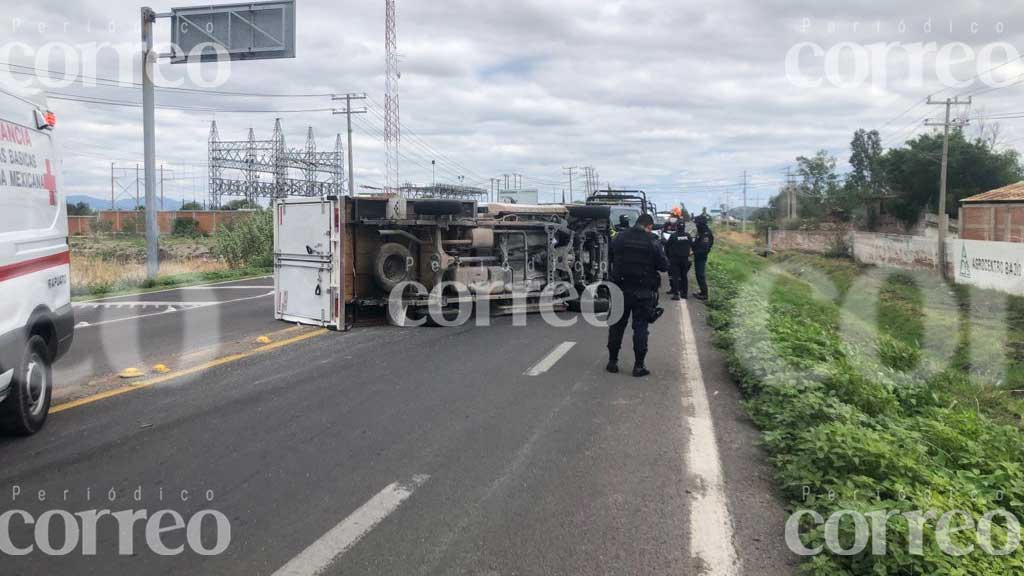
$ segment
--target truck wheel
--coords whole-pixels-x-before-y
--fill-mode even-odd
[[[21,361],[13,377],[9,396],[0,406],[0,431],[25,436],[34,434],[42,428],[47,418],[52,396],[52,373],[46,341],[40,336],[34,334],[27,342]]]
[[[409,327],[414,325],[423,315],[422,311],[415,307],[404,304],[399,305],[396,310],[392,310],[390,303],[385,308],[385,314],[389,325],[397,327]]]
[[[463,210],[463,202],[458,200],[430,199],[417,201],[414,206],[416,213],[420,215],[443,216],[448,216],[461,214]]]
[[[403,245],[395,243],[386,243],[378,250],[374,264],[374,277],[378,285],[384,290],[390,293],[397,285],[412,278],[412,271],[408,264],[412,259],[411,252]]]

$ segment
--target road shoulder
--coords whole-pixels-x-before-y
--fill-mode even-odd
[[[691,299],[689,308],[718,446],[730,514],[733,522],[735,549],[743,565],[744,573],[767,576],[796,574],[800,559],[790,552],[785,544],[784,527],[787,515],[785,502],[778,490],[772,467],[760,445],[760,433],[743,408],[743,399],[727,368],[725,357],[713,344],[713,330],[707,323],[707,307]]]

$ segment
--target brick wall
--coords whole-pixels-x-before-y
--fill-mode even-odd
[[[989,204],[967,205],[961,207],[961,214],[962,226],[961,237],[968,240],[989,241],[998,241],[1024,243],[1024,203],[1019,204]]]
[[[197,231],[203,234],[211,234],[221,225],[243,218],[249,217],[253,212],[249,211],[160,211],[157,216],[159,229],[162,235],[170,234],[173,230],[174,221],[179,218],[196,220],[197,224]],[[144,220],[144,213],[139,211],[100,211],[98,216],[88,218],[99,219],[110,224],[112,232],[128,232],[143,233],[145,225]]]
[[[91,234],[92,230],[92,224],[97,220],[98,216],[68,216],[68,225],[69,235],[78,236]]]

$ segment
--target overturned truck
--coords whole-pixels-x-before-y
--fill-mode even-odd
[[[454,317],[471,305],[477,313],[497,314],[532,310],[542,304],[571,309],[578,307],[583,294],[595,299],[597,307],[605,305],[598,284],[607,279],[611,224],[608,206],[491,204],[482,206],[470,200],[358,197],[285,198],[274,201],[274,250],[275,318],[346,331],[361,314],[382,310],[391,324],[416,325]]]

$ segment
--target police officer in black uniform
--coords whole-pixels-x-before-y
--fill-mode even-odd
[[[688,274],[690,267],[690,258],[692,242],[692,236],[686,231],[684,223],[680,222],[666,244],[666,251],[670,266],[671,288],[672,300],[686,299],[688,294]]]
[[[648,335],[649,323],[657,317],[657,297],[660,284],[660,272],[668,271],[668,262],[659,241],[652,234],[654,220],[648,213],[638,217],[636,225],[617,234],[612,244],[610,253],[612,280],[621,289],[623,296],[623,308],[621,316],[610,327],[608,341],[609,361],[606,368],[608,372],[617,373],[619,352],[627,325],[632,317],[634,360],[633,376],[642,377],[651,374],[644,364],[648,348]]]
[[[709,226],[707,216],[702,214],[693,219],[697,227],[697,231],[692,243],[692,250],[694,255],[695,273],[700,292],[694,296],[700,300],[707,300],[708,296],[708,288],[706,278],[706,266],[709,254],[712,249],[714,242],[714,236]]]

